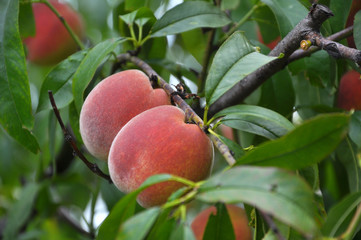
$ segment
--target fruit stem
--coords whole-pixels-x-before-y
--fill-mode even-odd
[[[79,38],[74,32],[68,24],[67,22],[53,6],[48,0],[32,0],[31,3],[42,3],[44,4],[56,15],[67,30],[73,39],[82,51],[85,48],[83,43],[81,42]]]

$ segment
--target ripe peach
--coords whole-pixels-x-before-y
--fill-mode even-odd
[[[34,37],[30,37],[24,40],[28,53],[27,57],[29,61],[42,65],[50,65],[58,63],[76,51],[78,46],[61,22],[59,18],[43,3],[35,3],[33,6],[33,10],[36,28],[36,34]],[[66,4],[61,3],[56,0],[51,0],[50,2],[54,7],[67,22],[72,29],[79,38],[82,38],[84,34],[84,26],[79,14]]]
[[[361,110],[361,82],[360,75],[361,74],[356,71],[352,70],[342,76],[339,87],[338,93],[337,106],[346,110],[350,110],[353,109],[357,110]]]
[[[248,224],[248,220],[244,210],[238,206],[228,204],[230,205],[226,205],[227,211],[230,217],[233,227],[236,240],[252,240],[252,234],[251,229]],[[191,227],[195,236],[197,240],[202,240],[203,236],[210,214],[216,214],[217,210],[215,206],[207,208],[201,212],[196,216],[192,222]]]
[[[361,10],[361,1],[359,0],[353,0],[351,7],[346,24],[346,27],[352,26],[354,21],[355,14],[360,10]],[[353,48],[357,48],[356,47],[353,36],[351,36],[347,38],[348,46]]]
[[[80,132],[85,145],[89,152],[96,157],[103,160],[107,160],[108,155],[111,144],[114,138],[122,127],[132,118],[142,112],[150,108],[161,105],[170,104],[169,97],[163,89],[152,89],[149,79],[144,73],[138,70],[127,70],[112,75],[100,82],[90,93],[87,97],[82,107],[79,120],[80,128]]]
[[[185,123],[185,115],[182,110],[174,106],[159,106],[148,110],[138,115],[128,122],[119,132],[112,143],[108,160],[108,166],[110,175],[115,185],[120,190],[127,193],[136,189],[149,177],[156,174],[173,174],[194,181],[201,181],[208,177],[211,171],[213,163],[213,146],[206,134],[196,124],[189,124]],[[172,193],[183,186],[181,183],[170,181],[153,185],[139,194],[137,199],[138,203],[144,207],[149,207],[163,204]]]

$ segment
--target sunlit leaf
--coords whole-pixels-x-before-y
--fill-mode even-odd
[[[241,32],[236,32],[224,42],[218,50],[214,58],[208,74],[205,87],[207,104],[209,105],[216,101],[223,94],[234,86],[238,82],[246,76],[267,63],[277,58],[275,57],[270,57],[257,52],[255,49]]]
[[[229,18],[217,7],[210,3],[202,1],[186,1],[167,11],[154,25],[152,29],[152,37],[157,37],[175,34],[191,30],[197,28],[208,27],[213,28],[225,26],[231,22]]]
[[[72,81],[72,88],[76,109],[80,112],[84,99],[83,93],[94,75],[98,67],[105,59],[115,48],[117,46],[125,39],[119,38],[117,39],[109,39],[102,42],[98,44],[90,50],[86,56],[82,61],[80,65],[74,75]]]

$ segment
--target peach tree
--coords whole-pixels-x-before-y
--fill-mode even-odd
[[[201,211],[212,206],[216,209],[206,221],[203,239],[240,239],[228,205],[232,204],[244,210],[253,239],[360,239],[361,205],[361,130],[360,93],[361,36],[361,0],[196,0],[66,0],[0,0],[0,237],[4,239],[197,239],[190,224]],[[116,110],[100,113],[108,120],[107,115],[136,112],[125,121],[141,123],[131,129],[127,123],[112,143],[121,142],[123,151],[134,154],[120,160],[102,161],[90,153],[79,126],[82,107],[94,88],[105,79],[131,69],[139,69],[152,87],[163,89],[166,94],[165,107],[147,108],[156,104],[139,100],[153,90],[148,87],[144,92],[131,76],[124,86],[99,93],[103,99],[100,108],[113,104]],[[163,171],[153,173],[126,193],[118,190],[112,172],[136,176],[141,170],[146,172],[158,164]],[[160,203],[139,205],[139,195],[157,198],[167,190],[170,183],[177,186]],[[138,158],[138,151],[156,156],[151,163],[144,161],[132,168],[125,168],[116,161],[130,162]],[[353,87],[339,93],[340,80],[348,71],[353,71]],[[213,147],[212,163],[199,164],[203,149],[209,146],[208,141]],[[34,62],[29,39],[42,39],[36,45],[44,58]],[[189,137],[194,130],[206,136],[206,141]],[[347,110],[336,104],[339,98],[348,99]],[[56,61],[47,55],[53,52],[67,54]],[[162,118],[155,115],[170,108],[172,115]],[[41,6],[48,15],[38,18],[37,6]],[[97,126],[89,134],[108,133]],[[91,108],[85,120],[94,121]],[[114,103],[114,95],[122,98],[121,103]],[[146,114],[134,111],[141,105]],[[192,171],[193,180],[182,172]],[[167,135],[171,141],[158,141]],[[57,5],[68,5],[66,12]],[[103,136],[94,146],[103,144]],[[182,130],[178,127],[184,115]],[[112,149],[112,155],[118,154],[117,149]],[[110,169],[111,164],[119,169]]]

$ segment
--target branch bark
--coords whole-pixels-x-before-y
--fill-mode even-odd
[[[281,54],[285,57],[279,58],[263,66],[247,76],[239,82],[231,89],[222,96],[213,104],[209,107],[209,115],[213,116],[214,114],[227,107],[238,104],[242,101],[256,89],[260,86],[273,75],[284,68],[289,62],[290,57],[299,47],[301,41],[306,38],[308,34],[321,31],[319,30],[324,21],[333,15],[330,9],[325,6],[317,4],[313,4],[311,9],[306,17],[298,23],[292,31],[285,37],[282,40],[269,54],[269,56],[278,56]]]

